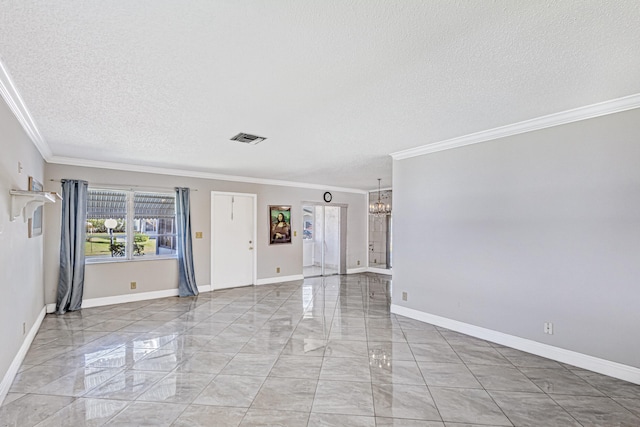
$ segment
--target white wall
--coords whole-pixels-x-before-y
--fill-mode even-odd
[[[256,250],[258,251],[257,279],[302,275],[302,201],[322,201],[324,190],[180,177],[164,175],[50,164],[46,164],[46,187],[49,191],[59,191],[61,183],[49,181],[66,178],[87,180],[90,184],[134,185],[166,188],[171,189],[178,185],[198,190],[191,193],[191,210],[193,231],[203,231],[203,239],[193,239],[194,263],[197,285],[210,285],[210,203],[211,191],[257,193],[258,233]],[[171,289],[177,288],[177,264],[175,260],[148,260],[124,263],[92,264],[86,266],[85,299]],[[344,203],[349,205],[347,244],[347,264],[349,268],[357,268],[359,260],[363,264],[366,258],[366,224],[362,220],[367,207],[366,194],[332,191],[334,203]],[[45,252],[45,298],[47,303],[55,303],[58,267],[60,213],[47,215],[46,221],[48,229]],[[268,205],[292,205],[292,229],[297,232],[290,245],[269,245],[269,219]],[[130,290],[130,281],[137,281],[138,285],[135,291]],[[281,268],[280,273],[276,273],[277,266]]]
[[[640,367],[640,194],[640,109],[625,112],[483,143],[394,162],[394,304],[634,367]],[[543,334],[543,322],[554,322],[554,335]],[[402,302],[400,294],[408,291],[408,302]]]
[[[27,335],[23,333],[23,323],[28,334],[41,312],[44,305],[43,292],[43,236],[28,238],[27,224],[23,222],[21,217],[14,222],[10,222],[11,200],[9,193],[11,189],[27,190],[29,175],[42,182],[44,181],[44,161],[24,132],[21,126],[2,98],[0,98],[0,146],[2,150],[0,157],[0,318],[0,335],[2,342],[0,349],[0,381],[4,377],[24,342]],[[22,173],[17,172],[19,161],[23,167]],[[50,213],[45,209],[45,217]]]

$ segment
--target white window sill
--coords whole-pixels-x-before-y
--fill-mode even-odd
[[[150,261],[163,260],[167,260],[178,259],[177,255],[167,255],[163,256],[137,256],[132,259],[128,259],[124,257],[116,257],[94,258],[85,258],[85,265],[100,264],[115,263],[138,262]]]

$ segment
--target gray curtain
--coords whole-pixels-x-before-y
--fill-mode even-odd
[[[57,293],[56,314],[63,314],[67,311],[74,311],[81,309],[84,282],[85,264],[85,246],[88,182],[76,180],[62,180],[62,210],[60,256],[60,269]]]
[[[182,297],[199,295],[196,283],[193,263],[192,244],[192,234],[190,216],[190,192],[189,188],[182,188],[176,187],[176,218],[178,235],[177,238],[177,246],[179,270],[179,296]]]

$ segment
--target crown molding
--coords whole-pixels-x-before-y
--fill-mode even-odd
[[[39,131],[35,122],[22,98],[1,58],[0,59],[0,94],[16,117],[26,133],[45,160],[52,158],[52,152],[50,148]]]
[[[573,109],[487,130],[425,145],[392,153],[391,155],[394,160],[400,160],[451,149],[484,142],[515,135],[566,124],[589,119],[633,109],[640,107],[640,94],[632,95],[599,103]]]
[[[278,186],[323,190],[324,191],[335,191],[359,194],[368,194],[368,191],[359,189],[298,182],[250,177],[219,174],[207,172],[185,170],[168,168],[101,161],[57,156],[53,156],[47,160],[48,163],[82,167],[98,168],[125,171],[158,174],[194,178],[239,182]]]
[[[67,157],[55,156],[39,130],[27,107],[0,56],[0,94],[16,117],[27,135],[38,150],[45,161],[49,163],[76,166],[121,170],[177,176],[219,180],[281,186],[344,192],[360,194],[367,194],[367,190],[307,183],[239,176],[166,168],[110,162],[97,161]]]

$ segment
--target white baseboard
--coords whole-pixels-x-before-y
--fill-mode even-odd
[[[170,289],[158,291],[146,292],[112,296],[109,297],[95,298],[83,300],[82,304],[82,308],[87,308],[132,302],[154,299],[176,296],[178,295],[178,288],[174,289]]]
[[[357,268],[347,269],[347,274],[354,274],[367,272],[367,267],[359,267]]]
[[[304,280],[304,276],[301,274],[299,275],[295,275],[276,277],[267,278],[259,279],[256,281],[256,285],[262,285],[278,283],[285,282],[300,280]]]
[[[170,289],[166,290],[119,295],[107,297],[87,299],[83,300],[82,304],[82,308],[88,308],[139,301],[169,297],[178,296],[178,289]],[[213,291],[211,285],[205,285],[197,287],[200,293]],[[46,313],[55,313],[56,303],[46,304]]]
[[[110,305],[132,302],[176,296],[178,296],[178,289],[171,289],[167,290],[146,292],[97,298],[87,299],[83,300],[81,308],[89,308]],[[46,305],[47,313],[55,313],[56,303],[51,304]]]
[[[23,342],[19,350],[0,383],[0,405],[2,404],[7,394],[30,347],[37,333],[46,314],[46,307],[43,307],[37,318]]]
[[[640,385],[640,369],[626,365],[545,344],[535,341],[511,335],[450,319],[401,306],[392,303],[391,308],[392,313],[438,326],[478,338],[513,348],[564,363]]]
[[[368,267],[366,271],[368,272],[387,275],[392,275],[392,271],[391,269],[387,269],[372,267]]]
[[[211,292],[213,290],[211,285],[201,285],[203,286],[197,285],[199,293],[207,292]]]

